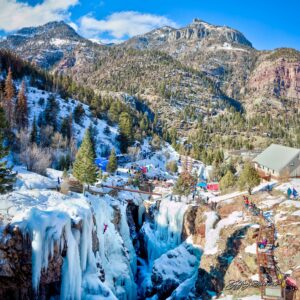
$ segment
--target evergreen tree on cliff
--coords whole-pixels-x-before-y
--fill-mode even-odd
[[[87,129],[81,145],[76,155],[76,157],[75,161],[73,165],[73,173],[74,177],[78,179],[83,185],[87,184],[88,185],[95,183],[95,182],[97,178],[97,168],[94,162],[95,156],[94,158],[94,153],[89,129]]]
[[[116,154],[114,149],[112,149],[111,152],[107,166],[107,171],[110,173],[114,173],[117,169],[117,159]]]
[[[5,113],[6,118],[11,129],[13,127],[15,122],[14,115],[14,100],[15,92],[13,83],[12,74],[11,68],[9,68],[8,74],[5,81],[4,93],[5,95],[4,99],[3,106]]]
[[[37,145],[38,135],[38,131],[36,122],[36,118],[35,115],[33,121],[32,125],[32,129],[30,135],[30,142],[32,143],[36,143]]]
[[[1,160],[8,154],[8,148],[4,146],[5,140],[5,129],[6,129],[8,125],[5,117],[5,113],[2,107],[0,107],[0,161],[1,159],[0,166],[0,192],[1,194],[9,191],[12,190],[13,184],[15,180],[15,174],[12,172],[11,168],[8,168],[6,162]]]
[[[24,82],[23,80],[22,85],[18,93],[17,99],[16,112],[16,120],[17,126],[19,129],[24,128],[28,126],[28,109],[27,102],[26,91],[25,80]]]

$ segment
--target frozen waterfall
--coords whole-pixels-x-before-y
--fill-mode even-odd
[[[160,204],[159,211],[155,217],[155,222],[153,228],[150,223],[145,223],[143,227],[145,234],[145,239],[147,247],[148,259],[149,267],[152,268],[154,260],[161,256],[165,252],[178,246],[181,242],[181,238],[183,222],[184,215],[186,210],[188,206],[184,203],[171,201],[163,199]]]

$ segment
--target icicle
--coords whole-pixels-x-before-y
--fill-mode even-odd
[[[43,211],[36,208],[32,208],[28,213],[26,220],[25,231],[29,231],[31,235],[32,245],[32,285],[34,290],[38,291],[41,273],[42,268],[48,268],[48,262],[49,254],[54,252],[51,249],[54,242],[58,242],[62,234],[63,229],[65,224],[69,218],[67,214],[63,212],[55,211]]]
[[[71,221],[69,220],[65,227],[65,235],[67,246],[67,254],[64,260],[62,271],[62,276],[61,293],[60,298],[61,300],[70,299],[74,300],[81,299],[81,273],[80,260],[77,242],[72,233],[71,226]]]

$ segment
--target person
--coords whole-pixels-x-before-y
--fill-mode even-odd
[[[266,247],[267,243],[267,239],[266,238],[262,238],[264,239],[259,243],[259,247],[260,249],[264,249]]]
[[[295,188],[293,188],[292,193],[294,198],[296,198],[298,194],[298,193]]]
[[[57,187],[56,188],[58,192],[60,189],[60,179],[61,178],[57,177]]]
[[[251,212],[253,208],[253,203],[249,201],[249,208]]]
[[[287,191],[287,196],[289,200],[292,194],[292,191],[290,187],[289,187]]]
[[[108,227],[108,225],[104,223],[104,227],[103,234],[105,233]]]
[[[244,203],[246,208],[248,209],[249,205],[249,201],[248,197],[244,196]]]

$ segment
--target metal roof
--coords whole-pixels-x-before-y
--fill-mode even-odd
[[[272,144],[254,159],[254,161],[263,166],[276,171],[280,171],[286,167],[297,155],[300,155],[300,149],[298,149],[276,144]]]

